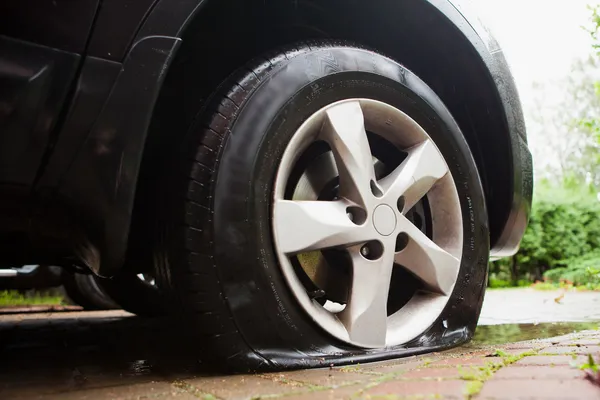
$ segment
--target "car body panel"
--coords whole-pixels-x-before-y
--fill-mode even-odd
[[[94,28],[94,32],[90,40],[89,47],[87,53],[90,56],[118,62],[122,62],[147,14],[151,11],[153,7],[159,0],[118,0],[116,1],[104,1],[97,18]]]
[[[2,107],[0,111],[0,186],[20,187],[25,190],[32,186],[36,177],[44,155],[48,146],[53,129],[59,118],[71,84],[75,76],[80,57],[76,54],[7,37],[0,35],[0,103]]]
[[[507,216],[503,217],[502,227],[499,231],[491,244],[491,256],[495,258],[511,256],[517,252],[528,222],[533,194],[533,169],[532,156],[527,144],[527,139],[525,123],[519,95],[508,64],[498,42],[477,16],[469,0],[449,0],[455,9],[460,12],[481,41],[487,51],[482,49],[478,51],[489,70],[493,78],[504,109],[510,136],[512,155],[512,168],[513,174],[511,178],[512,196],[511,206]],[[432,0],[432,3],[443,9],[446,0]],[[473,39],[472,43],[477,44]]]
[[[99,0],[29,0],[25,2],[17,0],[3,0],[0,4],[0,35],[6,36],[68,52],[79,54],[83,53],[90,34],[95,15],[99,4]]]
[[[80,147],[73,146],[71,154],[74,158],[64,173],[58,169],[45,178],[50,181],[59,180],[53,194],[59,202],[67,204],[75,215],[85,224],[86,240],[81,242],[80,254],[85,265],[100,275],[110,275],[116,272],[123,264],[127,248],[129,229],[132,213],[138,174],[148,127],[155,102],[169,64],[180,43],[179,38],[159,36],[149,36],[137,42],[128,54],[102,107],[97,107],[98,113],[92,125],[88,124],[81,130],[77,140],[83,141]],[[79,111],[74,111],[69,120],[81,120],[79,113],[89,111],[85,106]],[[97,105],[97,99],[89,98]],[[110,68],[110,75],[115,72]]]
[[[121,63],[89,56],[84,59],[71,102],[56,142],[55,148],[36,186],[37,192],[47,192],[59,186],[60,181],[73,162],[102,110],[117,78],[122,68]]]

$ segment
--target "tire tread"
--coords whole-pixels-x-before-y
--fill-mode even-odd
[[[299,44],[274,52],[268,58],[258,57],[234,73],[229,79],[225,80],[211,97],[207,101],[206,105],[192,125],[184,142],[186,144],[182,150],[184,155],[193,148],[192,164],[184,167],[185,193],[184,218],[179,218],[179,226],[185,243],[182,256],[182,271],[178,271],[175,279],[179,279],[182,290],[179,294],[183,306],[192,311],[194,323],[199,329],[194,330],[199,334],[209,339],[205,351],[206,355],[217,360],[224,360],[228,363],[246,357],[248,353],[254,353],[256,357],[261,358],[245,341],[234,322],[224,293],[221,289],[221,283],[213,255],[211,236],[212,212],[212,185],[215,179],[219,160],[219,154],[227,139],[230,132],[230,125],[252,93],[274,69],[294,58],[312,50],[309,44]]]

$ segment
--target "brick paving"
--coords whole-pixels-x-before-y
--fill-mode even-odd
[[[225,389],[221,386],[215,391],[211,390],[212,382],[202,378],[188,381],[199,393],[209,399],[379,399],[387,400],[410,399],[600,399],[600,387],[585,378],[585,372],[577,368],[587,362],[588,353],[600,358],[600,331],[584,331],[577,333],[548,339],[517,343],[472,350],[454,350],[386,362],[326,369],[259,375],[265,382],[258,392],[250,392],[246,390],[257,385],[234,384]],[[245,379],[256,380],[256,376],[236,377],[238,383]],[[278,387],[270,386],[277,381]]]
[[[11,314],[0,315],[0,343],[14,343],[12,347],[0,349],[0,399],[91,400],[175,399],[234,400],[376,399],[387,400],[410,399],[473,399],[477,400],[510,399],[600,399],[600,387],[591,382],[580,368],[591,354],[600,361],[600,331],[592,330],[544,339],[490,346],[474,344],[442,352],[381,362],[341,367],[266,374],[216,376],[183,368],[182,372],[149,362],[148,350],[169,340],[156,335],[161,324],[150,326],[122,311],[61,313],[45,309],[43,313]],[[534,313],[524,309],[550,307],[564,316],[577,314],[568,305],[568,300],[578,307],[582,304],[574,295],[568,295],[563,308],[552,300],[553,293],[531,294],[526,291],[518,300],[519,304],[530,304],[522,299],[531,297],[532,303],[514,315],[517,320],[533,320]],[[505,302],[512,297],[502,292],[496,295],[503,301],[488,310],[482,318],[491,322],[506,322],[502,310],[516,308]],[[597,316],[597,305],[588,297],[583,298],[593,303],[580,314]]]
[[[586,374],[578,367],[587,362],[589,353],[600,359],[600,331],[583,331],[559,337],[481,348],[471,347],[389,361],[343,367],[263,374],[220,376],[189,376],[175,379],[161,378],[148,381],[128,379],[124,381],[110,376],[99,380],[94,377],[78,377],[84,384],[38,388],[35,383],[36,376],[30,377],[30,382],[12,385],[0,377],[0,398],[61,400],[66,399],[112,400],[153,399],[255,400],[262,399],[300,400],[305,399],[376,399],[387,400],[410,399],[474,399],[481,400],[504,399],[600,399],[600,387],[585,378]]]
[[[470,350],[454,350],[386,362],[326,369],[244,376],[217,378],[196,378],[185,381],[199,398],[216,399],[379,399],[385,400],[416,399],[600,399],[600,387],[585,378],[585,372],[578,368],[586,362],[588,353],[600,357],[600,331],[585,331],[577,333],[548,339]]]

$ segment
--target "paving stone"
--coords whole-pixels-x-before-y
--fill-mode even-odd
[[[600,346],[600,337],[596,338],[591,338],[577,339],[569,340],[562,342],[561,341],[561,345],[570,346],[575,346],[579,345],[586,346]]]
[[[505,380],[501,379],[495,380],[493,379],[485,383],[485,385],[476,400],[481,400],[496,399],[494,400],[509,399],[554,399],[569,400],[596,399],[600,398],[600,389],[584,379],[556,380]]]
[[[587,331],[582,331],[566,335],[542,339],[539,340],[539,342],[546,343],[551,343],[555,345],[572,345],[576,344],[591,345],[600,345],[600,331],[594,330],[589,330]]]
[[[525,353],[538,351],[540,349],[530,348],[499,348],[498,350],[506,354],[511,355],[519,355]],[[489,356],[493,356],[495,355],[495,351],[489,352]]]
[[[411,361],[407,362],[402,362],[392,361],[381,363],[365,364],[361,370],[365,373],[383,374],[401,373],[422,367],[426,361],[419,360],[415,360],[414,357]]]
[[[523,351],[532,350],[538,350],[538,349],[547,347],[552,344],[536,341],[528,341],[524,342],[517,342],[502,346],[503,348],[508,350],[515,349],[522,349]]]
[[[522,379],[526,380],[535,379],[570,379],[579,378],[583,375],[582,371],[572,367],[563,365],[554,367],[550,366],[528,365],[523,366],[515,365],[510,365],[512,366],[502,368],[494,374],[492,380],[501,379]]]
[[[597,327],[600,327],[597,323],[596,329],[591,329],[578,332],[572,334],[576,337],[591,337],[600,338],[600,332]]]
[[[264,376],[268,378],[277,380],[279,376],[285,380],[289,380],[306,383],[307,384],[328,387],[333,387],[351,384],[357,382],[367,382],[377,378],[376,376],[365,373],[361,373],[361,366],[353,367],[339,369],[318,369],[299,371],[281,374],[265,374]]]
[[[494,361],[494,358],[490,357],[481,356],[475,357],[469,356],[464,357],[454,357],[432,362],[429,366],[432,367],[446,367],[469,366],[482,366]]]
[[[515,365],[534,365],[557,366],[568,366],[574,363],[576,364],[580,364],[584,363],[588,358],[584,356],[577,356],[575,359],[571,356],[561,356],[563,355],[555,356],[547,356],[539,355],[537,356],[529,356],[522,359],[515,363]]]
[[[577,346],[569,346],[557,345],[555,346],[551,346],[544,349],[540,353],[560,354],[564,354],[568,355],[573,354],[579,355],[594,354],[600,354],[600,346],[583,345]]]
[[[306,393],[288,396],[286,396],[281,400],[346,400],[352,398],[363,398],[363,393],[364,385],[352,385],[334,389],[311,391]]]
[[[392,365],[408,364],[420,361],[425,357],[422,356],[412,356],[408,357],[404,357],[382,361],[378,361],[367,363],[359,365],[364,368],[377,369],[377,368],[386,367]]]
[[[458,368],[440,368],[429,367],[425,368],[422,368],[409,371],[401,375],[401,378],[407,380],[416,379],[440,379],[438,380],[447,379],[459,379],[461,373]]]
[[[391,395],[395,395],[404,397],[417,396],[430,396],[439,398],[439,396],[446,398],[464,398],[464,390],[466,382],[461,380],[423,381],[402,381],[397,380],[385,382],[364,392],[368,395],[364,397],[382,395],[380,396]]]
[[[116,386],[111,387],[69,391],[51,394],[33,394],[11,393],[3,393],[3,398],[14,400],[32,400],[36,399],[45,400],[115,400],[154,399],[159,400],[168,399],[187,400],[198,399],[194,395],[165,382],[152,382],[140,384]]]
[[[212,394],[218,398],[230,400],[239,400],[268,395],[276,395],[293,392],[305,392],[309,390],[307,386],[301,383],[295,382],[288,382],[284,379],[279,380],[269,379],[254,375],[233,375],[235,376],[211,377],[205,377],[193,379],[186,379],[183,382],[192,386],[200,392]]]
[[[73,389],[71,375],[70,371],[58,369],[53,370],[30,368],[16,363],[14,370],[8,371],[4,371],[0,376],[0,399],[5,398],[13,398],[6,393],[17,393],[25,397],[36,394],[49,394],[67,391]]]
[[[538,340],[543,343],[549,343],[547,342],[554,343],[559,343],[578,339],[578,337],[573,334],[565,334],[567,335],[556,336],[548,338],[543,338]]]

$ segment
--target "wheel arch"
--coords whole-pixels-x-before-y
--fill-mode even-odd
[[[501,50],[493,38],[476,19],[466,19],[463,11],[447,0],[410,0],[395,2],[387,0],[317,1],[160,0],[149,15],[137,35],[137,39],[152,35],[175,35],[182,38],[182,45],[168,71],[156,105],[142,160],[130,235],[130,249],[146,242],[148,205],[140,206],[154,188],[152,182],[161,163],[157,162],[168,147],[174,145],[172,132],[183,132],[206,98],[229,73],[260,53],[295,40],[307,40],[326,37],[352,41],[375,49],[400,62],[426,82],[442,99],[460,126],[472,151],[483,182],[490,222],[490,238],[494,254],[507,255],[516,250],[526,224],[531,200],[531,157],[527,148],[522,112],[515,85]],[[198,87],[195,96],[184,88]]]

